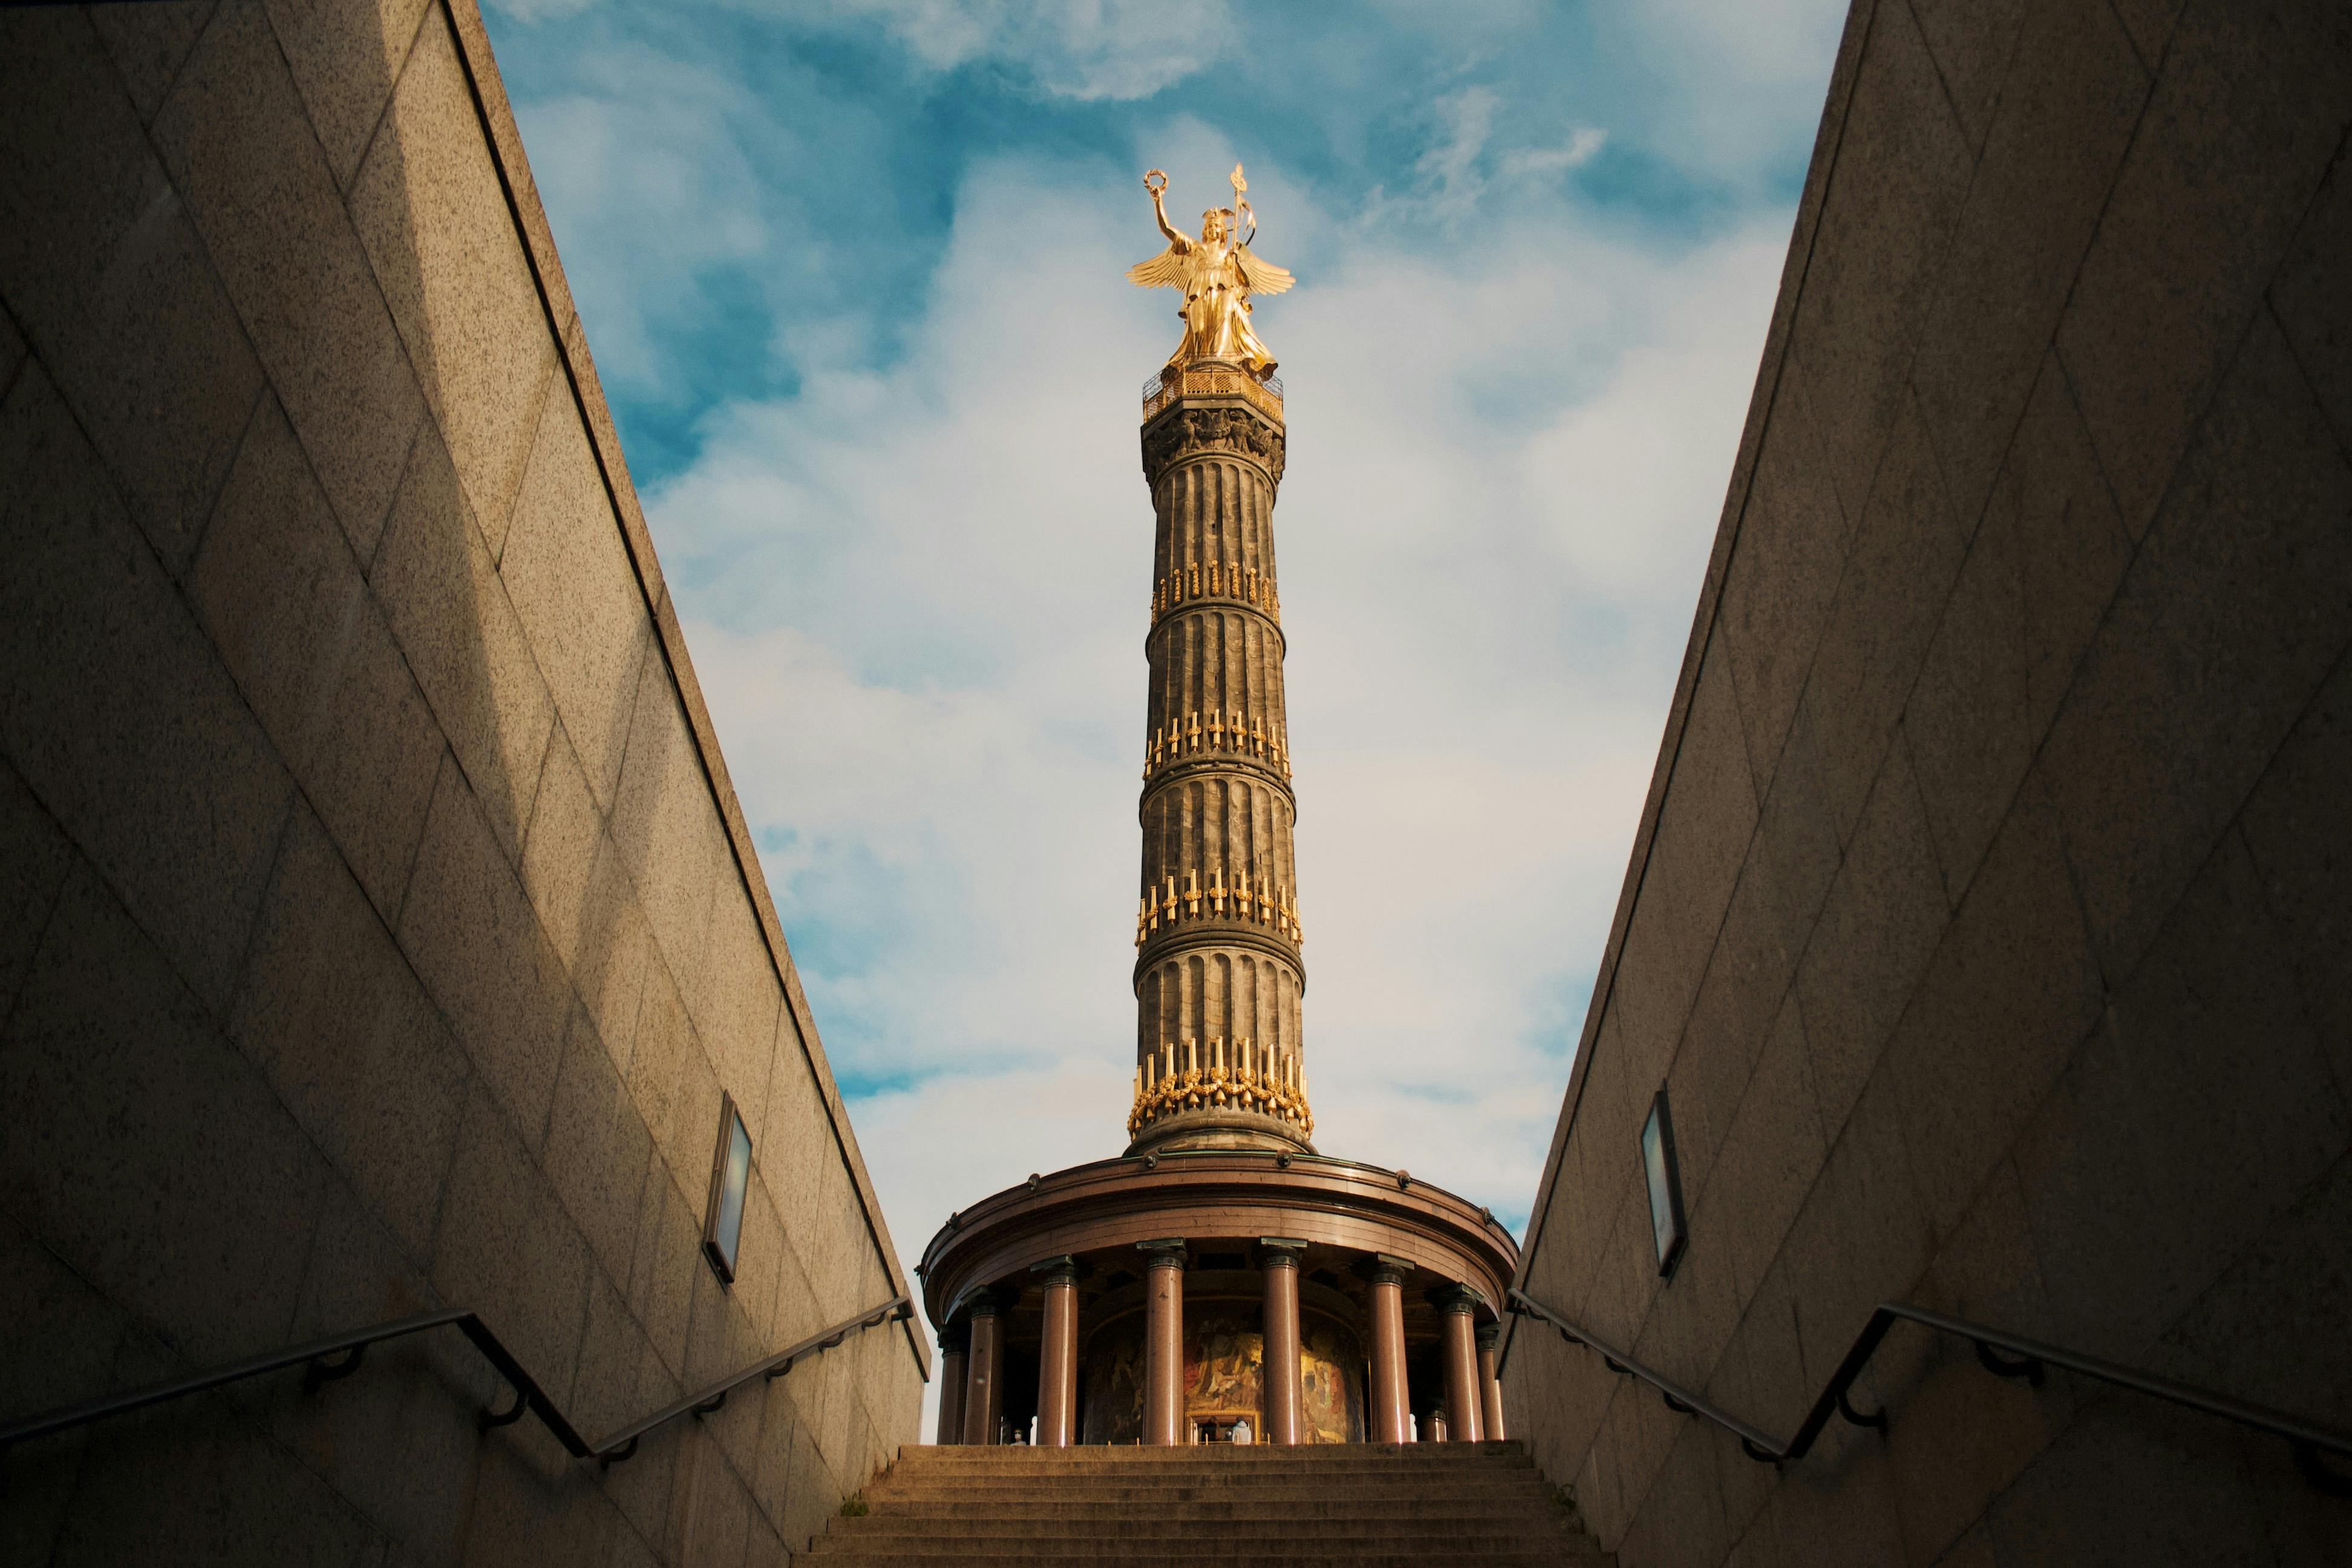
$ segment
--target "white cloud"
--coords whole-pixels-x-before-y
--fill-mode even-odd
[[[1595,127],[1576,127],[1565,142],[1547,146],[1496,147],[1498,121],[1507,133],[1515,125],[1515,107],[1492,87],[1477,83],[1436,99],[1429,106],[1431,138],[1414,163],[1412,187],[1401,197],[1383,189],[1374,191],[1370,210],[1381,221],[1432,222],[1455,230],[1486,209],[1492,184],[1550,182],[1589,163],[1607,144],[1607,132]]]
[[[831,0],[835,16],[878,21],[921,65],[939,72],[979,60],[1008,65],[1047,96],[1087,100],[1145,98],[1225,56],[1235,44],[1236,29],[1225,0]]]
[[[1606,145],[1607,132],[1595,127],[1578,128],[1565,143],[1550,147],[1524,149],[1506,154],[1500,161],[1501,172],[1507,179],[1550,179],[1588,163]]]
[[[1643,5],[1595,6],[1592,15],[1597,30],[1614,35],[1628,56],[1654,63],[1664,71],[1664,96],[1648,130],[1658,149],[1720,179],[1754,173],[1759,162],[1780,161],[1810,144],[1805,133],[1819,119],[1827,71],[1850,6],[1849,0],[1650,0]]]
[[[1300,288],[1259,311],[1289,386],[1290,450],[1279,528],[1308,965],[1307,1045],[1322,1148],[1412,1170],[1517,1217],[1532,1194],[1648,774],[1766,324],[1786,215],[1716,245],[1682,251],[1592,233],[1567,206],[1523,204],[1460,241],[1412,224],[1325,212],[1272,169],[1252,173],[1269,257],[1300,268]],[[1137,295],[1120,277],[1153,243],[1131,170],[1014,159],[975,167],[908,353],[892,370],[816,375],[793,400],[734,406],[711,426],[704,455],[650,509],[715,717],[826,1036],[846,1077],[887,1084],[854,1110],[868,1162],[909,1262],[950,1210],[1041,1170],[1119,1151],[1134,1029],[1129,982],[1151,513],[1138,466],[1136,391],[1177,336],[1166,295]],[[1180,184],[1219,179],[1234,153],[1214,132],[1177,121],[1151,140]]]
[[[597,4],[599,0],[490,0],[496,9],[525,23],[534,23],[575,16]]]

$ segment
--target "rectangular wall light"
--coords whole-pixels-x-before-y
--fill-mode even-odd
[[[1655,1094],[1641,1135],[1641,1152],[1646,1180],[1660,1276],[1670,1276],[1684,1249],[1686,1237],[1678,1169],[1665,1088],[1662,1087]]]
[[[731,1283],[735,1276],[751,1157],[751,1135],[730,1095],[723,1094],[719,1134],[715,1154],[702,1244],[704,1252],[722,1280]]]

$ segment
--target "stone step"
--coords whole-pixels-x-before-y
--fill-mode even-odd
[[[1417,1568],[1422,1564],[1506,1568],[1609,1563],[1517,1442],[1486,1445],[1138,1449],[910,1448],[864,1492],[869,1513],[836,1520],[811,1551],[847,1568],[1043,1564],[1049,1568],[1192,1568],[1204,1562],[1263,1568]]]
[[[951,1461],[989,1456],[1028,1455],[1042,1457],[1109,1454],[1148,1461],[1187,1456],[1214,1456],[1242,1461],[1284,1457],[1332,1458],[1374,1454],[1490,1456],[1507,1453],[1524,1455],[1528,1451],[1523,1440],[1514,1438],[1475,1442],[1330,1443],[1276,1444],[1263,1442],[1248,1444],[1220,1443],[1153,1445],[1132,1442],[1118,1444],[1076,1444],[1059,1447],[1016,1444],[985,1445],[913,1444],[902,1449],[902,1461]]]
[[[1214,1539],[1222,1551],[1339,1550],[1342,1546],[1360,1550],[1432,1552],[1450,1546],[1468,1553],[1508,1552],[1569,1539],[1564,1533],[1498,1531],[1490,1526],[1475,1531],[1422,1528],[1356,1529],[1319,1528],[1309,1531],[1296,1525],[1265,1521],[1253,1527],[1219,1525],[1209,1531],[1145,1530],[1139,1526],[1125,1537],[1107,1529],[1080,1535],[1020,1534],[1004,1531],[937,1530],[922,1532],[836,1530],[823,1538],[846,1550],[852,1546],[908,1551],[948,1545],[977,1547],[992,1551],[1024,1550],[1041,1560],[1094,1556],[1109,1550],[1179,1552],[1205,1538]]]
[[[1009,1481],[996,1487],[886,1480],[869,1484],[865,1492],[866,1501],[946,1501],[979,1508],[999,1503],[1049,1501],[1068,1499],[1079,1489],[1091,1500],[1130,1507],[1167,1503],[1233,1501],[1255,1506],[1276,1506],[1291,1498],[1321,1497],[1337,1500],[1369,1500],[1402,1496],[1449,1497],[1480,1501],[1543,1494],[1538,1486],[1496,1483],[1480,1479],[1466,1479],[1441,1489],[1403,1488],[1374,1480],[1307,1489],[1279,1485],[1249,1486],[1224,1479],[1158,1485],[1097,1483],[1077,1488],[1057,1486],[1045,1480]]]
[[[1455,1520],[1473,1522],[1496,1518],[1542,1518],[1567,1511],[1547,1496],[1534,1494],[1482,1500],[1385,1497],[1349,1500],[1309,1495],[1285,1500],[1281,1517],[1299,1519]],[[869,1518],[954,1521],[985,1518],[1015,1526],[1077,1518],[1123,1520],[1134,1517],[1129,1510],[1099,1506],[1092,1500],[1049,1497],[977,1509],[968,1503],[932,1500],[877,1499],[868,1492]],[[1265,1510],[1256,1504],[1226,1500],[1176,1502],[1153,1510],[1155,1517],[1206,1523],[1264,1518]]]
[[[1196,1536],[1205,1530],[1236,1537],[1273,1534],[1288,1540],[1311,1528],[1319,1539],[1379,1538],[1396,1534],[1490,1533],[1504,1527],[1513,1531],[1566,1530],[1568,1524],[1558,1510],[1550,1519],[1532,1511],[1513,1511],[1488,1515],[1404,1516],[1385,1519],[1257,1517],[1217,1519],[1138,1518],[1108,1512],[1052,1520],[1003,1520],[992,1516],[908,1518],[879,1512],[842,1520],[836,1530],[844,1534],[924,1537],[966,1534],[973,1537],[1084,1542],[1108,1537],[1141,1540]]]
[[[1227,1551],[1212,1540],[1165,1552],[1145,1552],[1123,1546],[1056,1561],[1061,1568],[1197,1568],[1205,1562],[1223,1568],[1449,1568],[1466,1563],[1499,1568],[1557,1568],[1563,1564],[1599,1564],[1611,1561],[1587,1540],[1574,1544],[1485,1553],[1466,1553],[1452,1543],[1424,1551],[1318,1551],[1311,1547],[1263,1551]],[[917,1551],[898,1551],[876,1543],[862,1543],[845,1550],[832,1544],[837,1538],[819,1537],[811,1554],[869,1568],[925,1568],[948,1562],[973,1568],[1013,1568],[1039,1561],[1029,1551],[994,1552],[981,1544],[926,1546]]]
[[[918,1446],[904,1450],[900,1463],[919,1466],[950,1466],[1007,1463],[1051,1465],[1087,1461],[1142,1465],[1193,1463],[1233,1465],[1310,1465],[1407,1461],[1429,1464],[1486,1465],[1511,1458],[1528,1460],[1523,1443],[1513,1441],[1470,1444],[1379,1444],[1314,1445],[1078,1446],[1062,1448],[1034,1447],[1021,1445],[961,1447]]]
[[[926,1463],[905,1467],[908,1475],[943,1479],[1003,1475],[1066,1477],[1075,1475],[1116,1476],[1140,1479],[1175,1475],[1227,1475],[1240,1477],[1283,1477],[1317,1481],[1347,1475],[1441,1478],[1464,1475],[1533,1473],[1535,1466],[1522,1456],[1499,1456],[1494,1460],[1429,1463],[1391,1456],[1313,1463],[1283,1460],[1241,1463],[1196,1459],[1140,1464],[1092,1458],[1045,1460],[995,1460],[950,1464]]]

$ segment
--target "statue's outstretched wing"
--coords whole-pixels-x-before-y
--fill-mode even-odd
[[[1131,268],[1127,275],[1130,282],[1139,287],[1184,287],[1189,279],[1191,266],[1188,257],[1172,245],[1158,256]]]
[[[1240,246],[1234,252],[1236,261],[1251,293],[1275,295],[1289,289],[1295,282],[1293,273],[1256,257],[1246,246]]]

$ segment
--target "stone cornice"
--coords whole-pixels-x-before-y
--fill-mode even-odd
[[[1139,803],[1139,818],[1159,791],[1171,784],[1219,773],[1235,774],[1270,785],[1290,805],[1294,823],[1297,816],[1296,794],[1289,783],[1269,763],[1227,752],[1203,753],[1164,763],[1146,774],[1146,784]]]
[[[1177,953],[1198,948],[1249,949],[1279,959],[1297,974],[1302,997],[1306,988],[1307,970],[1298,948],[1263,927],[1229,919],[1204,918],[1185,921],[1149,935],[1141,947],[1133,972],[1133,984],[1139,984],[1152,967]]]
[[[1278,620],[1258,606],[1237,597],[1204,595],[1180,602],[1161,610],[1153,616],[1147,633],[1147,646],[1151,637],[1159,636],[1170,624],[1180,620],[1188,614],[1208,611],[1234,611],[1252,616],[1264,623],[1276,643],[1275,653],[1277,659],[1286,654],[1286,637]]]

